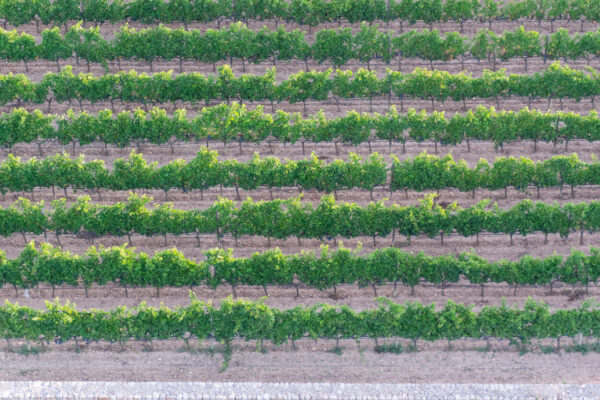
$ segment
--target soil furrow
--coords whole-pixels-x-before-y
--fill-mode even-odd
[[[513,30],[518,27],[524,26],[525,30],[534,30],[543,35],[555,32],[560,28],[567,28],[572,34],[597,30],[599,25],[594,22],[571,21],[567,20],[547,21],[527,20],[523,19],[516,21],[493,21],[491,25],[486,21],[469,20],[464,23],[462,35],[474,36],[480,29],[490,29],[499,35],[506,30]],[[360,29],[360,23],[351,24],[346,21],[321,23],[312,28],[306,25],[300,25],[292,21],[258,20],[249,20],[244,22],[251,30],[257,30],[264,26],[273,30],[282,24],[288,31],[296,29],[306,32],[306,37],[312,40],[316,32],[324,29],[351,28],[355,32]],[[384,21],[373,21],[373,25],[378,25],[380,31],[391,30],[395,33],[406,32],[411,30],[436,29],[441,32],[461,32],[461,26],[459,22],[450,21],[440,22],[435,22],[430,25],[420,21],[411,24],[407,21],[396,20],[388,23]],[[100,25],[100,34],[109,39],[125,25],[132,27],[138,30],[149,27],[158,26],[158,23],[152,24],[146,24],[134,21],[120,21],[113,24],[107,23]],[[188,23],[188,29],[198,29],[204,31],[208,29],[219,29],[230,26],[234,21],[226,19],[205,23],[194,22]],[[41,37],[36,28],[36,24],[32,22],[15,27],[7,24],[6,30],[16,29],[20,32],[25,32],[37,38]],[[179,22],[165,23],[163,25],[173,29],[184,28],[184,24]],[[54,26],[40,23],[39,32]],[[66,24],[70,27],[76,21],[71,21]],[[97,25],[88,22],[85,26]],[[64,33],[64,26],[61,26],[61,33]]]
[[[209,140],[208,148],[218,152],[220,160],[233,159],[248,161],[257,153],[263,158],[271,156],[279,158],[283,163],[286,159],[293,160],[306,159],[313,153],[328,162],[337,159],[347,160],[350,152],[366,157],[371,153],[378,153],[390,161],[389,156],[393,154],[401,160],[418,155],[423,152],[436,155],[433,142],[416,142],[408,139],[405,146],[395,142],[390,146],[386,140],[371,140],[370,151],[368,142],[356,145],[330,142],[304,142],[304,152],[301,142],[291,144],[274,141],[270,144],[266,141],[256,143],[242,142],[241,153],[238,143],[228,143],[226,147],[221,141]],[[4,159],[10,154],[26,159],[32,157],[41,158],[64,152],[76,156],[82,153],[87,161],[97,159],[105,161],[107,167],[111,168],[115,159],[128,157],[132,151],[141,152],[147,161],[156,162],[159,166],[164,165],[177,158],[188,160],[194,158],[201,147],[206,146],[207,142],[174,142],[172,153],[170,144],[157,145],[143,142],[139,148],[135,145],[122,148],[98,142],[82,146],[78,144],[61,145],[57,140],[43,141],[41,155],[37,143],[20,143],[9,149],[0,147],[0,160]],[[555,147],[552,143],[539,143],[535,144],[531,141],[518,141],[505,144],[502,149],[496,148],[491,141],[478,141],[472,140],[469,146],[465,143],[451,146],[443,146],[439,144],[437,156],[442,157],[450,152],[455,160],[464,159],[470,167],[475,166],[481,157],[491,162],[498,157],[527,157],[535,161],[544,160],[557,155],[568,155],[575,152],[582,161],[593,162],[595,156],[600,150],[600,142],[590,142],[583,140],[571,140],[568,144],[560,143]]]
[[[396,58],[389,65],[381,60],[371,60],[370,65],[370,70],[376,72],[380,77],[385,75],[386,68],[407,73],[412,72],[415,68],[440,70],[456,73],[464,71],[474,77],[480,77],[485,69],[489,70],[505,68],[508,74],[529,74],[544,71],[553,60],[549,59],[545,61],[543,57],[529,57],[526,64],[523,58],[518,58],[502,61],[478,60],[465,55],[464,62],[459,59],[447,61],[430,61],[413,58],[404,58],[400,61]],[[180,66],[179,59],[153,61],[151,69],[147,61],[127,60],[121,60],[120,64],[116,61],[108,61],[108,72],[114,74],[120,71],[135,70],[139,73],[151,74],[156,72],[173,70],[174,76],[181,72],[199,72],[209,75],[216,73],[212,64],[189,60],[184,60]],[[27,68],[23,62],[0,62],[0,74],[17,73],[25,74],[32,80],[41,80],[47,72],[57,72],[57,63],[44,60],[37,60],[27,62]],[[277,77],[279,81],[287,78],[291,75],[305,69],[307,65],[310,70],[324,71],[329,68],[336,69],[330,62],[317,63],[310,59],[307,64],[302,60],[291,60],[289,61],[276,61]],[[262,75],[275,65],[269,59],[259,64],[246,62],[243,68],[241,59],[234,59],[231,67],[236,76],[244,74]],[[72,65],[74,74],[90,72],[97,76],[107,73],[105,69],[100,63],[91,63],[89,72],[85,60],[80,60],[78,65],[75,57],[60,61],[59,66]],[[594,58],[589,61],[582,59],[562,61],[572,69],[583,70],[589,66],[600,70],[600,59]],[[356,60],[349,61],[338,69],[356,71],[360,68],[367,68],[366,64]],[[217,70],[220,65],[230,65],[228,60],[224,60],[216,64]]]
[[[315,114],[322,109],[326,117],[344,116],[348,111],[353,110],[360,112],[378,112],[384,114],[388,111],[390,106],[394,105],[400,113],[405,112],[410,108],[429,112],[462,113],[470,109],[474,109],[479,105],[487,107],[493,107],[497,110],[510,110],[517,111],[527,107],[544,111],[569,111],[586,114],[592,110],[600,110],[600,104],[593,102],[591,98],[585,98],[578,101],[571,99],[551,99],[550,106],[547,98],[533,99],[517,96],[495,99],[481,98],[469,99],[464,102],[449,100],[444,102],[432,101],[428,99],[407,99],[401,100],[393,96],[388,103],[387,97],[381,97],[373,98],[372,102],[367,98],[339,99],[338,103],[332,97],[324,101],[307,100],[305,108],[302,102],[293,104],[285,101],[271,105],[270,101],[242,102],[251,109],[261,104],[268,113],[280,109],[287,112],[298,112],[304,115]],[[100,101],[92,104],[88,101],[83,101],[81,108],[74,98],[72,102],[58,103],[52,101],[49,108],[47,104],[21,104],[21,107],[29,111],[38,110],[55,114],[66,114],[69,109],[76,111],[84,110],[89,113],[96,113],[101,110],[112,109],[117,112],[139,108],[152,108],[151,104],[144,105],[136,102],[124,102],[114,99],[112,107],[110,101]],[[189,110],[188,116],[192,117],[205,106],[205,102],[193,104],[187,102],[177,101],[173,103],[154,104],[171,114],[176,110],[182,108]],[[0,107],[0,112],[9,112],[18,106],[16,102]],[[219,100],[213,100],[206,106],[213,106],[223,103]]]
[[[485,233],[479,234],[479,246],[475,237],[464,237],[456,233],[451,235],[445,235],[443,247],[439,237],[429,238],[424,236],[412,237],[410,245],[404,236],[396,235],[394,245],[407,251],[417,252],[422,251],[430,255],[458,254],[464,251],[474,251],[479,255],[490,260],[507,259],[516,260],[528,254],[537,257],[546,257],[554,253],[568,255],[573,249],[588,252],[591,246],[600,246],[600,233],[584,234],[581,245],[579,233],[573,233],[565,241],[557,234],[550,234],[546,243],[543,233],[529,234],[525,237],[515,234],[511,246],[509,235]],[[279,239],[270,239],[270,247],[267,238],[259,237],[243,236],[236,241],[228,234],[218,243],[215,235],[199,235],[200,247],[198,246],[195,234],[176,236],[168,234],[166,244],[163,236],[147,237],[132,233],[131,246],[148,254],[175,247],[184,253],[186,257],[194,259],[203,259],[203,251],[215,247],[232,248],[235,256],[246,257],[254,253],[277,247],[287,254],[299,253],[304,250],[309,251],[318,251],[322,245],[328,245],[333,248],[342,244],[346,247],[355,248],[359,246],[365,251],[371,251],[377,248],[392,246],[392,236],[375,238],[368,236],[362,236],[355,238],[339,238],[335,240],[301,239],[299,246],[297,238]],[[92,245],[119,246],[129,242],[127,237],[103,236],[93,240],[85,235],[62,234],[58,243],[54,234],[48,233],[46,238],[42,235],[26,235],[27,241],[46,242],[81,255]],[[16,258],[26,245],[21,234],[16,234],[0,238],[0,249],[6,251],[7,257]]]
[[[600,287],[591,284],[586,294],[584,287],[556,283],[551,293],[548,287],[523,286],[518,288],[515,296],[514,289],[505,284],[489,284],[485,286],[485,298],[480,296],[480,286],[461,281],[462,282],[446,284],[443,296],[439,285],[423,283],[415,287],[415,294],[410,296],[410,288],[398,284],[395,297],[393,284],[378,285],[378,296],[386,297],[397,303],[418,302],[426,304],[435,303],[437,308],[442,308],[448,300],[465,304],[472,304],[476,312],[486,305],[501,305],[503,301],[510,305],[514,304],[522,308],[528,299],[543,300],[552,310],[578,308],[587,299],[600,296]],[[169,307],[190,305],[190,290],[202,301],[210,301],[216,306],[224,299],[233,294],[229,285],[221,285],[215,290],[202,286],[178,288],[161,288],[156,298],[156,288],[128,288],[126,297],[124,288],[114,284],[108,284],[104,286],[94,286],[88,289],[88,298],[83,288],[61,287],[55,288],[54,297],[58,297],[62,303],[68,301],[76,303],[78,309],[86,309],[93,308],[107,310],[123,305],[134,307],[144,300],[148,306],[158,307],[163,304]],[[371,288],[360,288],[356,285],[339,285],[334,296],[333,289],[321,291],[301,285],[299,289],[300,297],[296,297],[296,288],[291,286],[268,286],[268,297],[261,287],[238,285],[236,291],[238,297],[257,301],[264,298],[265,304],[273,308],[288,309],[299,305],[310,306],[322,303],[337,305],[347,305],[356,310],[376,308],[379,304]],[[45,301],[53,299],[51,286],[41,284],[39,288],[19,289],[17,298],[12,287],[6,286],[0,289],[0,297],[13,303],[17,302],[22,306],[45,308]]]

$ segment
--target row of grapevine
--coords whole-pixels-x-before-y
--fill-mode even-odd
[[[401,161],[396,158],[391,169],[391,190],[440,190],[446,188],[456,188],[462,191],[473,191],[473,196],[476,189],[481,188],[492,190],[505,189],[509,187],[514,187],[519,190],[525,190],[532,185],[537,188],[538,196],[540,188],[547,187],[562,187],[566,185],[571,185],[572,195],[574,186],[585,184],[599,184],[600,163],[587,164],[580,161],[576,154],[568,156],[557,156],[541,161],[535,162],[528,158],[503,157],[497,158],[491,165],[486,159],[480,159],[475,168],[469,168],[464,160],[456,162],[450,154],[442,158],[422,153],[416,157]]]
[[[434,202],[435,195],[426,195],[419,206],[386,205],[381,201],[362,206],[353,203],[337,202],[332,195],[323,196],[315,208],[311,202],[301,202],[301,196],[284,200],[254,201],[249,198],[238,205],[234,201],[222,198],[206,209],[174,209],[171,203],[157,204],[152,208],[147,207],[150,197],[132,194],[127,201],[106,205],[93,204],[88,196],[81,196],[68,207],[64,198],[53,200],[50,209],[46,209],[44,202],[33,203],[23,197],[7,208],[0,208],[0,235],[7,236],[17,233],[45,234],[53,230],[59,239],[61,233],[77,234],[87,232],[93,236],[112,235],[120,237],[127,235],[131,244],[131,233],[137,233],[145,236],[164,235],[171,234],[178,235],[194,233],[200,246],[199,234],[212,233],[220,240],[227,233],[236,238],[246,235],[280,239],[295,238],[322,238],[372,236],[375,242],[377,236],[385,237],[391,234],[394,243],[396,232],[407,237],[422,235],[432,238],[439,236],[443,245],[444,237],[454,233],[467,237],[484,232],[509,234],[511,242],[514,234],[526,235],[537,232],[545,234],[556,233],[565,239],[573,232],[580,232],[582,241],[584,231],[600,232],[600,202],[553,204],[524,200],[510,208],[502,209],[486,200],[466,208],[451,204],[445,208]]]
[[[322,111],[312,117],[303,118],[299,113],[290,113],[280,110],[273,114],[266,113],[261,105],[252,110],[236,102],[203,108],[194,119],[186,117],[187,110],[179,109],[170,117],[164,109],[154,108],[147,112],[138,108],[134,112],[124,111],[114,114],[109,110],[104,110],[95,115],[86,112],[76,113],[70,110],[64,115],[44,114],[38,110],[29,112],[19,107],[0,115],[0,144],[10,148],[19,143],[29,143],[55,139],[64,145],[77,142],[82,145],[98,142],[126,147],[133,143],[174,144],[174,140],[189,142],[212,139],[221,141],[226,144],[233,141],[258,143],[268,140],[276,140],[285,143],[310,142],[342,142],[357,145],[377,139],[389,141],[390,149],[394,141],[405,144],[408,139],[420,142],[431,141],[445,145],[455,145],[473,140],[492,141],[498,146],[521,140],[541,141],[555,144],[577,139],[595,142],[600,140],[600,120],[595,110],[585,115],[563,111],[545,113],[525,108],[517,112],[500,110],[480,106],[463,114],[456,114],[451,117],[445,117],[444,113],[435,111],[429,114],[411,109],[405,114],[399,114],[393,105],[386,114],[362,114],[352,111],[341,117],[326,118]]]
[[[523,191],[532,185],[539,189],[545,187],[562,187],[570,184],[573,193],[574,186],[589,185],[600,185],[600,162],[587,163],[581,162],[575,153],[569,156],[555,156],[547,160],[535,162],[528,158],[500,157],[491,164],[481,158],[475,168],[469,168],[464,160],[456,162],[450,154],[442,158],[425,153],[401,161],[392,154],[393,164],[386,164],[383,158],[375,152],[366,160],[354,153],[349,153],[349,161],[336,160],[328,164],[314,154],[308,159],[280,161],[277,157],[260,158],[257,152],[249,162],[240,162],[234,159],[219,161],[218,153],[202,147],[195,158],[187,162],[181,159],[174,160],[161,167],[155,162],[149,163],[139,154],[132,152],[128,159],[116,159],[111,169],[106,168],[102,159],[85,163],[83,155],[72,159],[67,153],[59,154],[40,160],[34,158],[24,161],[9,154],[8,158],[0,164],[0,192],[31,191],[36,188],[64,188],[96,190],[102,189],[113,190],[158,189],[166,192],[172,189],[187,191],[208,189],[214,187],[235,187],[239,197],[238,189],[253,190],[263,187],[268,187],[272,198],[272,188],[296,187],[300,190],[314,189],[328,193],[340,190],[359,188],[372,191],[375,187],[390,184],[390,190],[415,190],[420,191],[456,188],[462,191],[474,191],[480,188],[495,190],[513,187]]]
[[[16,26],[34,21],[38,23],[62,25],[74,20],[81,20],[99,23],[109,22],[113,23],[126,19],[147,23],[164,22],[178,22],[182,23],[220,21],[224,19],[241,20],[255,19],[264,20],[268,19],[292,21],[298,24],[313,26],[323,23],[344,20],[352,23],[377,20],[388,21],[399,20],[414,23],[421,20],[428,24],[444,21],[464,22],[475,19],[492,21],[505,19],[516,20],[525,18],[543,20],[566,19],[599,22],[600,18],[599,5],[595,0],[548,0],[538,1],[518,0],[505,3],[483,0],[330,0],[179,0],[175,1],[157,0],[135,0],[126,2],[122,0],[1,0],[0,5],[0,18],[11,25]]]
[[[503,98],[513,96],[522,96],[531,99],[547,97],[549,104],[552,98],[570,98],[579,101],[583,98],[600,94],[600,73],[590,68],[586,71],[575,70],[556,62],[541,72],[530,75],[513,74],[507,75],[505,70],[495,71],[485,70],[481,77],[473,77],[464,73],[453,74],[444,71],[417,69],[410,73],[388,70],[381,80],[374,72],[361,68],[355,74],[349,70],[332,72],[331,68],[323,72],[311,71],[300,71],[277,83],[275,66],[263,75],[243,75],[236,78],[228,65],[219,67],[218,74],[185,73],[173,76],[172,71],[155,73],[151,75],[134,71],[106,74],[98,77],[83,73],[73,75],[71,66],[67,66],[59,73],[46,73],[40,82],[33,82],[24,74],[0,75],[0,106],[13,102],[41,104],[47,100],[49,106],[53,99],[60,103],[72,100],[96,102],[120,100],[126,102],[140,102],[144,105],[179,101],[208,103],[212,100],[238,100],[280,102],[285,100],[294,103],[310,100],[324,101],[332,95],[334,99],[347,98],[370,98],[386,95],[391,103],[391,96],[426,99],[442,101],[450,99],[457,101],[475,98]]]
[[[187,162],[181,159],[174,160],[162,167],[157,167],[157,162],[149,163],[139,154],[132,152],[128,159],[116,159],[111,169],[106,168],[101,160],[85,162],[82,154],[74,159],[67,154],[60,154],[40,160],[32,158],[25,162],[10,155],[0,166],[0,190],[3,194],[9,191],[28,191],[38,187],[121,190],[142,189],[160,189],[166,192],[173,188],[186,191],[193,190],[204,190],[215,186],[240,188],[250,190],[266,186],[270,189],[274,187],[297,187],[301,189],[313,189],[330,192],[343,189],[360,188],[371,190],[375,187],[386,183],[388,167],[381,156],[374,152],[366,161],[360,156],[350,152],[348,162],[339,159],[328,164],[313,154],[311,158],[297,161],[289,160],[283,163],[276,157],[260,158],[257,153],[249,162],[239,162],[235,160],[219,161],[217,152],[202,147],[194,159]]]
[[[84,287],[87,295],[89,286],[113,283],[126,287],[155,287],[159,295],[159,288],[207,285],[214,289],[223,284],[231,285],[235,296],[237,285],[262,286],[268,296],[267,286],[294,285],[299,296],[299,282],[309,287],[324,290],[344,284],[357,284],[361,287],[371,286],[377,298],[377,285],[394,283],[394,297],[398,283],[410,287],[414,295],[414,287],[424,282],[442,285],[442,293],[448,284],[464,279],[481,287],[481,295],[484,296],[484,285],[490,283],[507,283],[515,287],[526,285],[550,285],[558,283],[590,285],[600,278],[600,249],[591,247],[589,256],[577,250],[565,257],[556,254],[542,259],[527,255],[516,261],[503,260],[491,262],[470,252],[464,252],[459,255],[429,256],[422,253],[414,254],[392,247],[378,249],[364,256],[342,246],[336,250],[329,250],[329,246],[322,246],[320,253],[304,252],[293,255],[285,255],[277,248],[243,258],[234,257],[231,249],[216,248],[204,251],[207,260],[198,262],[185,258],[181,252],[175,249],[159,251],[152,256],[125,246],[90,248],[81,257],[43,242],[37,249],[34,242],[30,242],[16,259],[7,259],[4,253],[0,251],[0,287],[12,284],[18,297],[18,288],[33,288],[41,283],[52,285],[53,293],[56,286]]]
[[[258,64],[271,59],[275,65],[277,60],[312,59],[320,63],[328,61],[338,68],[354,58],[370,66],[370,60],[381,59],[388,64],[397,57],[400,67],[402,58],[418,57],[432,62],[438,60],[446,61],[469,55],[478,59],[500,59],[504,61],[516,57],[543,56],[550,59],[574,59],[596,57],[600,52],[600,32],[587,32],[583,35],[570,36],[568,30],[562,28],[556,33],[542,37],[535,31],[525,31],[523,27],[498,35],[486,29],[478,32],[472,39],[453,31],[442,36],[437,30],[411,31],[397,36],[390,32],[379,32],[377,26],[362,25],[360,31],[354,35],[350,28],[320,30],[311,45],[307,40],[303,32],[296,30],[288,32],[282,27],[274,31],[264,27],[257,31],[250,30],[239,22],[221,30],[193,31],[160,27],[137,30],[125,26],[108,41],[101,35],[98,28],[82,28],[80,24],[72,26],[63,37],[57,28],[43,30],[42,40],[38,45],[33,35],[0,29],[0,60],[26,62],[37,59],[44,59],[57,62],[73,56],[86,60],[89,72],[90,63],[126,59],[144,60],[150,62],[151,70],[154,60],[163,59],[170,60],[178,58],[181,62],[186,59],[214,64],[227,59],[241,59],[245,70],[245,61]]]
[[[110,311],[76,309],[74,304],[57,302],[46,302],[46,311],[7,303],[0,307],[0,337],[4,339],[24,339],[49,343],[73,340],[118,342],[123,343],[129,340],[141,340],[149,342],[173,338],[188,341],[190,336],[200,340],[211,338],[224,342],[228,348],[235,337],[262,342],[266,340],[278,345],[303,338],[321,339],[401,338],[431,341],[445,339],[450,342],[461,338],[510,339],[512,343],[523,344],[535,339],[583,336],[600,337],[600,310],[585,304],[577,309],[550,311],[546,304],[529,299],[522,309],[508,306],[485,306],[478,312],[473,311],[471,306],[449,302],[438,311],[435,306],[416,303],[397,304],[382,298],[377,308],[354,311],[348,305],[339,306],[320,304],[312,307],[300,306],[285,310],[272,309],[263,303],[226,298],[217,308],[210,304],[192,299],[191,305],[170,309],[165,306],[158,308],[147,307],[144,303],[130,309],[122,306]]]

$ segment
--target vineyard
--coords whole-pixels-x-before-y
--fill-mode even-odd
[[[591,378],[589,366],[600,361],[600,287],[600,162],[596,156],[600,137],[600,2],[594,0],[131,0],[0,0],[0,295],[0,350],[16,371],[0,370],[10,380],[126,380],[163,380],[338,382],[510,382],[518,368],[524,380],[585,383]],[[56,370],[85,361],[88,365],[67,376]],[[31,354],[39,354],[35,370],[27,367]]]
[[[366,63],[369,70],[371,60],[380,60],[389,65],[394,61],[400,68],[403,59],[418,58],[428,61],[432,67],[434,61],[447,61],[460,58],[464,68],[465,57],[480,60],[506,61],[519,57],[543,57],[544,61],[561,59],[569,60],[586,59],[588,63],[600,52],[599,32],[571,35],[567,29],[561,28],[555,33],[543,37],[536,31],[525,31],[524,26],[496,35],[492,30],[479,30],[473,39],[455,32],[443,34],[436,30],[414,30],[395,36],[392,31],[382,32],[375,26],[362,24],[358,33],[353,34],[351,28],[325,29],[317,32],[313,43],[309,43],[303,31],[297,30],[288,32],[282,26],[275,30],[264,27],[255,32],[242,23],[235,23],[224,29],[203,31],[197,30],[172,29],[162,26],[139,30],[124,25],[109,41],[99,31],[99,27],[84,29],[81,24],[73,25],[65,35],[61,35],[58,28],[44,30],[41,34],[42,42],[38,45],[33,35],[0,29],[0,58],[5,61],[23,62],[28,72],[28,62],[37,59],[53,61],[60,67],[60,62],[75,56],[78,66],[80,59],[85,61],[90,73],[90,63],[100,63],[107,69],[109,61],[136,60],[148,62],[151,70],[155,60],[179,60],[179,70],[183,73],[183,60],[211,64],[215,71],[215,63],[226,60],[240,62],[244,71],[247,62],[258,64],[269,61],[276,65],[277,61],[304,60],[306,69],[310,60],[320,63],[327,61],[338,68],[352,60]]]

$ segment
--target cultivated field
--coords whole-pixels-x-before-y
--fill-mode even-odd
[[[334,43],[346,27],[356,36],[362,25],[341,18],[306,26],[294,19],[250,18],[242,21],[250,32],[299,29],[311,50],[304,58],[281,56],[287,43],[251,47],[242,35],[223,38],[222,59],[207,62],[211,50],[203,50],[202,59],[188,47],[145,45],[158,54],[147,56],[136,41],[124,56],[115,44],[123,25],[141,31],[159,24],[121,19],[92,28],[74,28],[76,19],[54,23],[26,21],[15,27],[9,19],[4,28],[33,36],[32,55],[18,53],[8,42],[0,42],[0,134],[0,192],[0,251],[0,297],[9,302],[0,311],[0,380],[72,380],[459,383],[599,383],[595,366],[600,360],[600,312],[594,300],[599,296],[600,260],[592,246],[600,246],[600,168],[597,160],[600,96],[600,46],[582,40],[549,46],[546,37],[565,27],[572,38],[597,35],[598,24],[590,18],[567,20],[566,13],[536,21],[531,14],[508,21],[500,11],[489,24],[486,18],[408,23],[399,19],[367,21],[373,42],[331,45],[331,54],[318,61],[318,45],[327,29]],[[180,138],[155,139],[175,122],[140,126],[123,122],[101,133],[105,136],[131,135],[124,145],[60,137],[60,124],[85,112],[92,114],[162,108],[171,119],[183,108],[189,120],[203,115],[203,108],[242,102],[250,111],[260,106],[269,116],[239,125],[235,115],[220,116],[221,133],[196,121]],[[426,120],[399,127],[390,123],[389,141],[376,134],[385,130],[371,121],[360,141],[357,125],[341,125],[329,141],[325,124],[354,112],[386,115],[392,105],[402,117],[412,109],[449,118],[485,107],[501,111],[538,110],[549,122],[504,124],[483,117],[468,127],[456,144],[417,138],[443,130]],[[143,166],[132,165],[121,182],[80,166],[55,165],[47,170],[19,170],[9,154],[29,163],[64,153],[102,162],[109,172],[134,152],[160,167],[180,165],[173,160],[192,160],[206,146],[217,153],[224,174],[205,177],[213,164],[200,164],[149,178]],[[406,186],[389,190],[401,178],[392,173],[394,160],[413,160],[424,152],[441,158],[448,154],[481,175],[464,190],[439,182],[439,175],[408,177]],[[229,166],[252,162],[255,154],[298,164],[315,154],[326,164],[346,165],[303,186],[298,183],[312,172],[298,168],[292,181],[282,167],[261,166],[261,173]],[[556,164],[527,174],[516,167],[480,172],[480,159],[491,165],[500,157],[528,158],[538,164],[554,157]],[[164,24],[175,43],[183,32],[233,29],[237,21],[226,16],[217,21]],[[391,43],[391,36],[436,28],[444,39],[456,32],[464,41],[453,45],[421,41]],[[404,259],[365,263],[371,253],[393,247],[401,253],[450,258],[415,266]],[[301,253],[334,250],[344,245],[357,260],[283,262]],[[58,116],[46,131],[33,123],[5,117],[19,108]],[[383,157],[383,177],[368,169],[350,169],[352,152],[367,160],[374,152]],[[101,86],[100,76],[133,70],[149,75],[173,70],[170,80],[107,78]],[[336,205],[320,214],[303,209],[290,218],[293,200],[316,207],[325,195],[335,195]],[[497,35],[482,60],[473,55],[475,38],[487,28]],[[285,256],[248,267],[244,260],[277,247]],[[127,245],[136,252],[117,251],[83,262],[92,248]],[[196,72],[211,79],[192,88],[168,83]],[[297,119],[273,124],[279,110],[306,118],[302,129]],[[451,74],[414,78],[413,70],[431,68]],[[283,129],[293,135],[302,130],[320,139],[298,136],[291,143],[280,140]],[[507,77],[481,83],[491,69],[505,69]],[[271,82],[252,84],[275,64],[277,75]],[[149,260],[154,253],[177,249],[172,259]],[[504,38],[521,27],[535,39]],[[80,138],[101,126],[91,124],[70,133]],[[209,258],[214,248],[231,249],[231,255]],[[9,74],[24,74],[30,81],[14,83]],[[331,70],[325,78],[298,72]],[[465,251],[478,254],[482,261],[463,260]],[[335,69],[353,71],[346,84]],[[153,198],[149,204],[139,204],[133,194]],[[261,132],[260,140],[243,136],[250,130]],[[54,32],[55,45],[48,45],[47,32]],[[234,77],[220,76],[229,64]],[[227,144],[218,135],[232,131]],[[580,165],[565,157],[576,153]],[[266,120],[272,124],[260,131],[258,126]],[[65,78],[69,64],[75,77]],[[476,206],[489,199],[478,215]],[[62,305],[46,305],[57,297]],[[132,260],[141,251],[149,257]],[[158,311],[137,307],[142,302]]]

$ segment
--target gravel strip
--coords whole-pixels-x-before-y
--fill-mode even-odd
[[[0,400],[11,399],[52,399],[56,400],[79,399],[107,400],[120,399],[160,400],[237,399],[293,399],[297,400],[312,399],[408,399],[452,399],[456,400],[477,399],[493,400],[498,399],[600,399],[600,385],[524,384],[358,384],[332,383],[274,383],[240,382],[215,383],[207,382],[88,382],[0,381]]]

